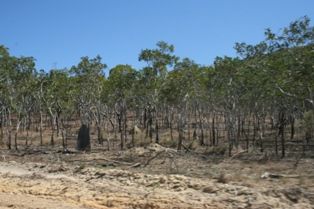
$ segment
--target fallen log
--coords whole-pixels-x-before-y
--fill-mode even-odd
[[[263,179],[274,178],[278,179],[279,178],[298,178],[303,177],[310,178],[314,178],[314,175],[301,175],[303,176],[297,175],[293,175],[279,174],[266,172],[262,174],[261,177]]]
[[[163,151],[158,152],[153,156],[147,160],[143,167],[145,167],[150,164],[150,162],[156,158],[163,153],[165,153],[166,150],[161,150]]]
[[[94,158],[92,159],[64,159],[64,161],[69,162],[85,162],[100,161],[106,161],[112,163],[123,165],[128,165],[130,166],[134,164],[134,163],[127,162],[123,161],[119,161],[103,158]]]

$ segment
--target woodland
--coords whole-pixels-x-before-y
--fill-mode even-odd
[[[200,65],[188,58],[180,58],[175,55],[175,47],[163,41],[158,42],[155,49],[142,49],[137,59],[146,65],[140,70],[126,64],[120,64],[109,70],[109,75],[105,75],[104,71],[107,67],[100,56],[92,58],[82,57],[79,63],[69,68],[59,69],[35,69],[36,58],[29,56],[10,56],[9,49],[1,44],[0,49],[0,140],[2,149],[17,150],[31,150],[41,146],[62,147],[63,152],[77,148],[75,142],[79,128],[83,123],[91,134],[91,151],[95,146],[110,150],[123,150],[133,147],[146,145],[152,142],[181,151],[192,152],[197,147],[205,147],[208,153],[230,156],[238,150],[253,153],[266,153],[275,157],[285,157],[289,155],[314,156],[314,28],[310,23],[310,19],[306,16],[292,22],[277,33],[269,29],[265,30],[265,39],[256,44],[236,43],[234,47],[237,53],[236,57],[217,57],[211,65]]]

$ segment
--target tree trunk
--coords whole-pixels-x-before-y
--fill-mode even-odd
[[[182,143],[183,139],[182,132],[179,127],[178,130],[179,128],[178,133],[179,131],[178,145],[177,149],[180,150],[182,149]]]
[[[175,140],[173,138],[173,123],[172,125],[173,119],[173,110],[172,108],[168,114],[169,115],[168,118],[170,133],[170,137],[171,141]]]
[[[28,144],[29,134],[29,130],[27,127],[26,132],[25,145],[27,148]]]
[[[237,132],[236,147],[238,148],[241,135],[241,117],[239,113],[238,116],[237,124],[238,122],[237,126],[238,124],[237,128]]]
[[[216,141],[215,126],[215,114],[213,114],[212,121],[212,145],[215,146],[216,145]]]
[[[285,115],[284,111],[280,111],[279,116],[279,134],[281,138],[281,150],[282,148],[281,152],[282,150],[281,156],[282,158],[285,157],[285,138],[284,133],[285,119]]]
[[[117,128],[116,120],[115,119],[113,125],[114,123],[114,128],[113,126],[114,130],[114,139],[112,144],[113,150],[115,148],[115,144],[117,143],[114,143],[118,140],[118,136],[117,133],[118,135]]]
[[[158,117],[158,113],[156,105],[152,110],[154,113],[153,115],[152,113],[152,124],[154,119],[155,123],[155,131],[154,129],[155,133],[155,143],[159,143],[159,130]]]
[[[12,125],[11,112],[12,111],[8,110],[8,125],[9,123],[8,128],[8,141],[7,145],[9,150],[11,150],[11,146],[12,132]]]
[[[171,120],[169,124],[170,132],[170,138],[172,142],[173,140],[173,129],[172,122]]]
[[[153,135],[153,121],[151,109],[149,111],[148,125],[149,133],[150,142],[152,143]]]
[[[200,144],[202,147],[205,143],[204,142],[204,133],[203,122],[201,114],[201,111],[200,110],[198,111],[199,115],[199,125],[201,133],[200,138]]]
[[[264,152],[263,139],[264,135],[264,131],[265,117],[262,121],[262,125],[261,122],[257,123],[259,124],[259,129],[258,129],[260,133],[259,133],[260,149],[261,152]],[[260,121],[260,119],[258,120]]]
[[[43,119],[42,112],[40,109],[40,130],[39,128],[40,132],[40,146],[44,145],[43,144]]]
[[[187,136],[189,143],[191,141],[191,137],[190,122],[190,113],[187,109],[187,115],[188,113],[187,120],[187,130],[188,138]]]
[[[148,128],[147,127],[147,123],[146,125],[147,121],[147,110],[148,109],[144,108],[143,119],[144,129]],[[146,136],[147,136],[147,135],[146,134]]]
[[[97,134],[98,144],[103,144],[103,139],[101,131],[101,127],[100,126],[96,121],[97,125]]]
[[[107,137],[106,141],[107,139],[107,150],[110,151],[110,131],[109,124],[107,121],[107,134],[108,132],[106,139]]]
[[[17,145],[18,134],[20,126],[20,125],[22,121],[21,120],[17,122],[16,130],[14,140],[14,144],[15,150],[18,150],[18,143]]]
[[[278,155],[278,136],[280,133],[277,134],[276,132],[275,139],[275,153],[277,157]]]
[[[52,128],[51,139],[50,143],[52,147],[53,145],[54,147],[54,128]]]
[[[179,150],[179,152],[182,148],[183,135],[182,134],[182,116],[180,112],[179,115],[178,121],[178,125],[177,129],[178,127],[178,132],[179,136],[178,137],[178,141],[177,150]]]
[[[124,134],[121,130],[120,135],[120,149],[123,150],[124,148]]]
[[[281,138],[282,152],[282,158],[285,157],[285,141],[284,132],[284,128],[283,126],[281,133]]]
[[[293,140],[294,139],[295,131],[295,120],[294,116],[291,116],[290,122],[291,124],[291,130],[290,139]]]
[[[54,128],[55,130],[54,125],[54,118],[55,117],[51,116],[51,132],[52,130],[51,135],[51,141],[50,142],[51,146],[54,146],[54,130],[55,132]]]
[[[156,137],[156,143],[160,144],[159,143],[159,131],[158,120],[156,116],[156,122],[155,120],[156,125],[155,123]]]
[[[124,105],[124,123],[123,127],[124,131],[124,143],[126,144],[128,140],[127,135],[127,110],[125,104]]]
[[[11,150],[11,146],[12,132],[11,127],[9,127],[8,134],[8,141],[7,145],[9,150]]]
[[[125,101],[122,101],[122,104],[120,104],[120,111],[118,116],[119,122],[120,139],[120,149],[123,150],[125,146],[126,141],[126,137],[127,121],[127,114]]]
[[[228,147],[228,154],[230,158],[231,156],[232,152],[231,154],[233,147],[233,138],[232,133],[229,132],[232,130],[228,130],[228,141],[229,147],[228,145],[229,149]]]
[[[134,125],[131,133],[131,141],[132,147],[135,147],[135,127]]]
[[[0,130],[0,144],[2,145],[4,141],[4,113],[1,114]]]
[[[229,157],[230,157],[232,153],[231,153],[233,148],[236,143],[235,141],[236,141],[235,124],[236,119],[235,116],[234,111],[231,111],[227,113],[226,117],[226,121],[225,121],[227,129],[228,140],[229,148]]]
[[[67,148],[66,134],[66,130],[64,128],[61,132],[62,136],[62,145],[64,150],[68,149]]]

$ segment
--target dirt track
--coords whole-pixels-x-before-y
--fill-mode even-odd
[[[293,173],[299,175],[299,169],[288,169],[288,162],[281,162],[277,165],[271,164],[251,164],[249,169],[245,169],[241,161],[223,162],[216,164],[200,161],[200,164],[194,160],[197,158],[178,157],[176,164],[186,169],[174,174],[166,173],[160,168],[170,166],[161,159],[157,159],[149,165],[145,167],[134,162],[143,162],[133,156],[134,163],[114,160],[98,160],[104,154],[98,153],[89,154],[61,155],[55,161],[49,160],[48,155],[42,155],[17,157],[7,154],[0,164],[0,208],[109,208],[247,208],[314,208],[314,183],[313,178],[292,179],[288,178],[282,179],[259,179],[263,170],[276,171],[276,167],[286,166],[286,170],[281,171],[289,174]],[[309,168],[303,174],[313,174],[313,164],[313,160],[303,162],[304,169]],[[215,176],[213,172],[219,173],[224,172],[223,176]],[[128,155],[127,152],[118,155]],[[208,167],[199,167],[204,164]],[[197,176],[192,172],[198,172]],[[98,162],[102,162],[101,167]]]

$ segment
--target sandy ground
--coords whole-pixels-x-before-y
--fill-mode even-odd
[[[145,148],[135,148],[121,152],[113,152],[95,151],[91,153],[80,153],[64,154],[55,151],[21,152],[15,152],[1,151],[0,174],[0,209],[5,208],[61,208],[143,208],[147,209],[160,208],[308,208],[314,208],[314,159],[302,159],[296,164],[294,159],[289,159],[273,161],[263,161],[236,159],[224,159],[195,155],[187,153],[177,153],[173,150],[161,148],[155,145]],[[260,178],[265,172],[282,175],[275,178]]]

